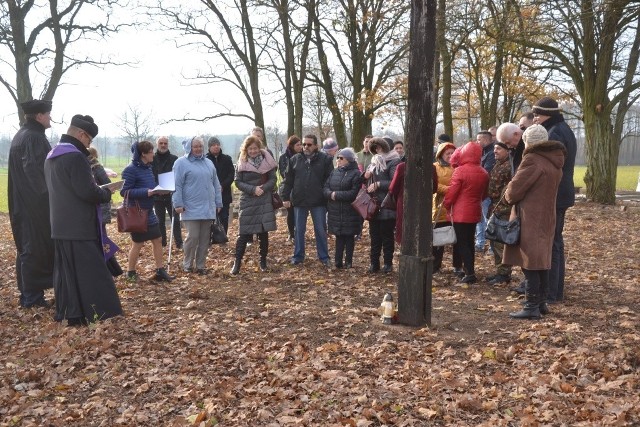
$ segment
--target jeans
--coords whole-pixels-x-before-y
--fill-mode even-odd
[[[172,219],[175,212],[172,206],[171,200],[154,200],[154,209],[155,213],[158,218],[162,239],[162,246],[166,246],[167,242],[166,226],[165,222],[166,218],[165,214],[168,213],[170,219]],[[176,214],[173,224],[173,238],[176,246],[179,247],[183,244],[181,232],[180,219],[179,215]]]
[[[304,207],[298,207],[294,207],[295,229],[294,250],[293,261],[303,261],[305,257],[305,235],[308,215],[310,214],[313,222],[317,253],[319,259],[324,262],[329,260],[327,236],[325,225],[327,211],[326,206]]]
[[[548,298],[550,302],[562,301],[564,297],[565,260],[564,247],[563,232],[566,210],[566,208],[556,208],[556,224],[553,244],[552,249],[552,257],[551,268],[549,271],[549,279]]]
[[[487,226],[488,209],[491,203],[491,198],[485,198],[481,203],[482,215],[479,223],[477,224],[475,234],[475,248],[484,248],[486,242],[485,235],[486,226]]]

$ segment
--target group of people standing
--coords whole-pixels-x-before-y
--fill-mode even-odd
[[[98,132],[98,126],[90,115],[73,115],[66,133],[62,135],[58,144],[52,150],[44,131],[50,127],[52,102],[44,100],[32,100],[20,104],[24,115],[24,124],[12,140],[9,157],[9,213],[16,249],[16,270],[21,307],[50,307],[44,296],[44,290],[53,287],[55,296],[55,320],[66,320],[69,325],[78,325],[108,318],[122,314],[122,309],[112,276],[121,272],[113,257],[118,248],[108,237],[100,219],[103,212],[101,205],[110,203],[112,190],[97,184],[91,167],[89,147]]]
[[[521,266],[525,279],[515,291],[525,294],[524,309],[509,314],[515,318],[535,319],[549,313],[548,303],[558,303],[564,299],[564,272],[565,268],[563,232],[566,209],[575,203],[573,173],[577,146],[575,136],[565,121],[557,102],[548,96],[535,103],[532,112],[522,116],[518,125],[504,122],[495,131],[497,140],[490,144],[493,134],[489,131],[480,132],[476,140],[457,148],[443,134],[436,151],[434,167],[438,175],[438,188],[433,200],[433,220],[435,227],[444,227],[452,220],[458,241],[453,246],[453,273],[464,283],[474,283],[478,281],[475,271],[475,252],[483,251],[486,221],[492,214],[501,219],[520,218],[521,228],[519,244],[505,245],[495,241],[490,242],[497,272],[486,280],[493,284],[510,282],[512,266]],[[443,247],[434,247],[434,272],[439,273],[442,267]],[[488,147],[492,148],[490,157]]]
[[[288,235],[294,246],[291,264],[298,265],[306,261],[305,238],[308,215],[312,218],[318,260],[326,267],[352,268],[356,241],[361,234],[364,220],[351,204],[362,189],[379,201],[395,195],[396,206],[384,205],[370,222],[369,273],[392,272],[395,242],[401,242],[404,147],[402,142],[367,135],[359,153],[350,148],[340,149],[333,139],[321,145],[315,135],[291,136],[278,164],[264,144],[263,130],[255,127],[242,143],[236,168],[216,137],[210,138],[207,145],[201,136],[183,140],[184,156],[170,154],[167,137],[159,137],[155,145],[144,140],[131,145],[132,161],[123,171],[121,193],[128,203],[147,209],[147,232],[132,234],[126,276],[129,281],[137,281],[136,266],[143,243],[151,241],[156,281],[172,281],[163,263],[163,247],[167,245],[166,214],[172,219],[175,247],[184,249],[183,272],[207,275],[206,263],[212,221],[217,221],[228,231],[233,182],[240,192],[238,232],[231,275],[239,274],[247,245],[258,237],[261,272],[268,270],[269,232],[276,230],[276,191],[287,210]],[[463,283],[477,283],[474,256],[479,244],[477,225],[491,214],[504,218],[519,216],[522,226],[520,244],[507,246],[490,242],[498,273],[487,279],[492,283],[510,282],[512,265],[521,266],[526,279],[521,286],[526,294],[525,307],[511,317],[538,318],[549,311],[547,304],[563,300],[564,276],[564,250],[562,234],[566,209],[574,204],[573,172],[576,150],[575,138],[555,100],[545,97],[536,103],[531,114],[523,116],[518,125],[506,122],[493,131],[482,131],[476,140],[458,148],[443,134],[435,151],[433,217],[435,228],[453,223],[458,241],[453,247],[453,271]],[[45,306],[44,289],[54,286],[57,319],[77,325],[123,313],[112,278],[123,273],[113,255],[118,248],[105,234],[112,191],[96,156],[90,145],[99,128],[90,116],[76,115],[53,150],[43,133],[50,125],[51,102],[35,100],[22,104],[26,122],[12,141],[9,162],[9,212],[17,251],[16,272],[22,307]],[[170,171],[174,174],[175,191],[156,190],[159,175]],[[443,247],[433,247],[435,273],[442,271]],[[335,256],[331,263],[328,246],[328,233],[335,236]],[[278,168],[282,182],[277,186]],[[182,239],[182,225],[187,233]]]

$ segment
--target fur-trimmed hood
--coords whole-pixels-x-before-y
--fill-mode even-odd
[[[550,161],[557,167],[561,168],[567,155],[567,151],[565,147],[561,142],[549,140],[525,148],[523,155],[523,157],[529,154],[537,154],[548,159]]]

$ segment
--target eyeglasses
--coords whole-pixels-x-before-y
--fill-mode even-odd
[[[345,158],[342,156],[337,156],[338,161],[339,160],[343,160]]]
[[[85,131],[83,130],[82,132],[86,135],[89,140],[89,143],[91,143],[93,139],[93,137]]]
[[[303,143],[305,144],[301,144],[306,147],[312,146],[315,144],[309,143]]]

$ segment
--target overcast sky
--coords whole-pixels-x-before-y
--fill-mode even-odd
[[[99,126],[101,136],[118,136],[123,133],[116,128],[120,118],[130,105],[137,107],[146,115],[152,115],[154,134],[168,134],[179,135],[247,133],[254,125],[248,119],[226,118],[216,119],[207,123],[187,122],[162,123],[172,118],[179,118],[188,113],[192,116],[201,117],[213,113],[216,106],[210,101],[215,100],[236,111],[243,110],[245,114],[249,110],[240,94],[218,85],[198,86],[187,86],[181,74],[190,74],[206,60],[203,56],[184,49],[179,50],[170,42],[164,40],[165,36],[162,32],[128,30],[111,37],[106,45],[101,45],[101,52],[111,52],[115,61],[138,61],[136,67],[110,66],[103,69],[85,67],[66,73],[63,84],[55,94],[52,113],[53,127],[56,133],[64,133],[72,116],[79,113],[92,115]],[[0,135],[13,135],[17,129],[17,113],[11,97],[6,89],[0,86]],[[274,110],[267,111],[267,126],[274,124],[283,115]],[[42,89],[36,86],[34,96]],[[283,121],[281,128],[287,126]]]

